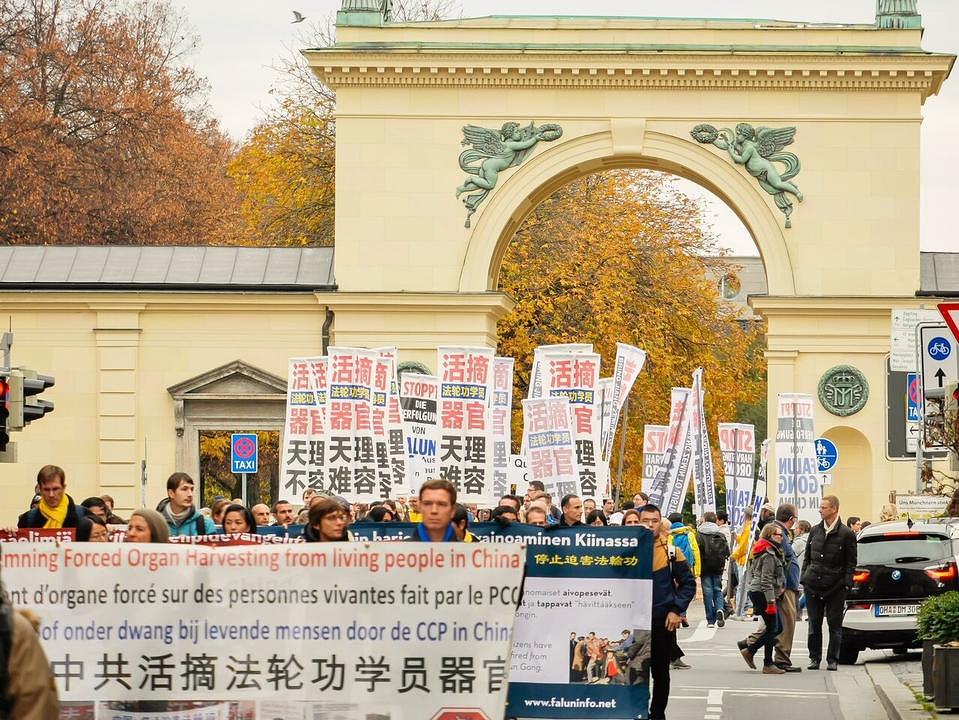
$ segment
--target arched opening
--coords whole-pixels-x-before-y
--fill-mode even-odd
[[[831,471],[831,484],[822,486],[822,495],[835,495],[841,499],[841,517],[858,516],[875,522],[876,517],[869,517],[872,510],[888,500],[881,497],[871,497],[871,490],[883,490],[874,487],[872,465],[872,450],[870,442],[864,434],[858,430],[844,426],[837,426],[825,431],[822,435],[836,444],[840,459]]]
[[[644,426],[668,423],[671,387],[690,387],[692,372],[702,366],[706,391],[707,427],[716,447],[716,422],[755,422],[760,440],[766,436],[766,394],[763,325],[744,302],[747,292],[766,292],[760,258],[748,258],[753,281],[758,275],[761,283],[743,288],[738,265],[717,255],[724,245],[712,232],[709,204],[702,198],[690,198],[688,185],[672,174],[627,166],[579,176],[557,189],[527,213],[501,257],[497,288],[517,302],[513,311],[499,322],[499,354],[514,357],[516,374],[514,398],[526,398],[534,349],[542,344],[589,343],[602,358],[601,376],[611,376],[618,341],[643,348],[649,355],[642,379],[633,390],[622,464],[623,490],[631,493],[640,490]],[[618,453],[612,465],[614,481],[620,477]],[[742,225],[738,235],[750,238]]]
[[[500,266],[513,235],[532,210],[559,188],[580,177],[612,168],[636,168],[666,172],[694,182],[725,202],[742,221],[755,241],[766,271],[768,291],[772,295],[791,295],[796,292],[793,268],[781,221],[772,208],[772,204],[755,185],[754,181],[719,154],[672,135],[646,131],[643,123],[638,127],[619,128],[614,124],[610,130],[580,137],[546,150],[523,164],[497,188],[477,221],[467,248],[459,285],[460,292],[479,292],[497,289]]]

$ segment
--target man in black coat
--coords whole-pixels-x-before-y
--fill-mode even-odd
[[[820,513],[822,522],[811,529],[805,550],[801,582],[806,594],[809,626],[808,635],[808,646],[810,661],[809,670],[818,670],[822,657],[822,623],[824,615],[828,624],[829,638],[826,656],[828,670],[834,671],[838,669],[838,659],[841,641],[843,615],[847,592],[853,585],[853,576],[857,563],[857,541],[855,535],[839,518],[839,499],[834,496],[826,496],[821,500]]]

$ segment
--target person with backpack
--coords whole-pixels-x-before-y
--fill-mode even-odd
[[[168,478],[167,485],[168,497],[160,502],[157,507],[157,511],[164,517],[168,525],[171,537],[187,536],[212,535],[217,533],[217,528],[211,519],[198,512],[194,504],[194,481],[188,474],[181,472],[175,472]]]
[[[725,607],[722,584],[724,569],[730,554],[730,548],[727,540],[717,523],[717,513],[709,511],[703,514],[703,521],[696,532],[695,539],[699,549],[701,583],[708,628],[725,626]]]

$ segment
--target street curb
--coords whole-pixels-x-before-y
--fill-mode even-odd
[[[888,665],[880,663],[865,663],[864,667],[873,684],[876,693],[890,720],[927,720],[933,716],[919,707],[916,699],[911,692],[900,680]]]

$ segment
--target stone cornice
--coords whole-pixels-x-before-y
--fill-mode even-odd
[[[422,86],[555,87],[728,89],[733,88],[780,90],[789,89],[821,89],[919,92],[925,98],[938,92],[955,59],[951,56],[927,54],[879,55],[823,53],[663,53],[619,51],[599,52],[544,52],[530,51],[475,53],[343,50],[336,48],[305,53],[318,76],[331,87],[370,86]]]

